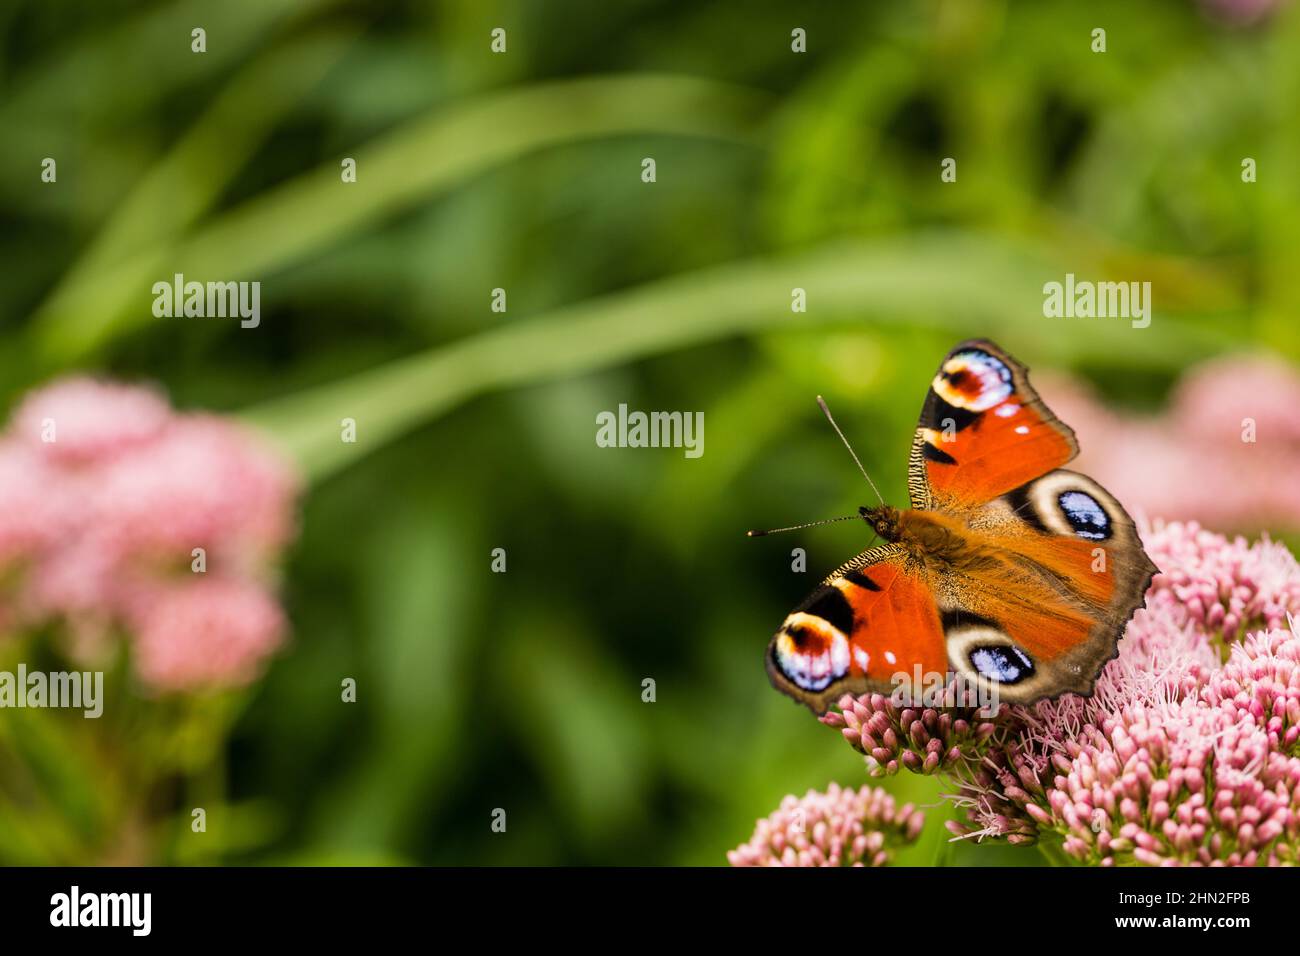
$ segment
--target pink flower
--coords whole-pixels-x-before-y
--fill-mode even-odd
[[[0,443],[0,489],[7,506],[0,520],[0,626],[10,629],[56,623],[77,656],[107,651],[111,635],[122,630],[133,647],[136,671],[149,685],[166,690],[247,683],[284,638],[284,618],[267,589],[271,564],[293,535],[298,478],[284,461],[247,430],[213,415],[175,413],[155,390],[73,378],[32,393],[22,401]]]
[[[1066,758],[1056,767],[1045,797],[1030,813],[1043,829],[1053,829],[1062,835],[1064,852],[1083,861],[1108,865],[1130,859],[1152,865],[1175,863],[1246,865],[1300,862],[1300,761],[1294,754],[1300,704],[1300,637],[1289,631],[1263,633],[1234,648],[1231,664],[1210,673],[1196,695],[1129,704],[1086,723],[1073,741],[1061,740]]]
[[[838,702],[839,711],[830,711],[819,719],[828,726],[839,728],[849,744],[866,756],[868,771],[872,776],[893,775],[903,768],[925,774],[948,771],[962,763],[976,761],[994,739],[999,726],[999,718],[982,717],[975,708],[956,708],[944,709],[898,706],[888,697],[878,694],[866,694],[856,698],[847,694]]]
[[[1146,417],[1117,415],[1104,408],[1083,384],[1041,375],[1042,396],[1055,413],[1075,429],[1083,451],[1073,466],[1097,479],[1135,513],[1202,522],[1216,526],[1256,531],[1275,523],[1300,528],[1300,484],[1279,478],[1300,468],[1300,427],[1292,411],[1300,400],[1300,376],[1283,362],[1265,357],[1231,357],[1210,362],[1193,369],[1175,389],[1167,414]]]
[[[259,675],[264,660],[282,644],[287,625],[281,607],[261,585],[214,576],[157,588],[145,599],[139,599],[129,617],[134,636],[135,666],[138,674],[151,686],[168,690],[192,690],[204,687],[247,683]]]
[[[47,466],[42,457],[21,443],[8,439],[0,439],[0,561],[0,577],[14,564],[47,547],[72,519],[60,500],[58,473]]]
[[[1228,663],[1200,691],[1200,701],[1223,710],[1235,722],[1252,721],[1268,735],[1270,748],[1294,755],[1300,736],[1300,642],[1294,622],[1290,630],[1274,630],[1253,635],[1234,648]]]
[[[177,558],[188,565],[193,547],[204,547],[209,553],[220,552],[241,567],[283,547],[293,530],[291,511],[284,506],[296,491],[296,479],[285,464],[258,445],[255,438],[227,421],[211,416],[191,415],[175,419],[151,441],[107,464],[96,473],[92,496],[95,526],[111,546],[127,554]]]
[[[168,423],[172,413],[165,399],[152,389],[78,377],[65,379],[30,394],[23,400],[13,415],[10,432],[19,440],[48,459],[61,464],[86,464],[127,451],[156,437]]]
[[[1256,423],[1261,442],[1274,441],[1300,450],[1300,424],[1294,414],[1300,400],[1300,377],[1285,361],[1267,356],[1234,356],[1210,360],[1195,367],[1177,384],[1171,404],[1171,413],[1177,431],[1187,434],[1199,434],[1213,441],[1225,443],[1240,442],[1243,420],[1250,419]]]
[[[1157,524],[1142,530],[1148,553],[1163,571],[1154,579],[1146,600],[1149,613],[1167,613],[1174,624],[1188,623],[1221,647],[1251,630],[1285,628],[1289,615],[1300,615],[1300,565],[1283,545],[1264,539],[1253,545],[1239,537],[1231,540],[1190,523]]]
[[[811,790],[802,798],[787,796],[776,811],[759,821],[751,839],[727,854],[732,866],[882,866],[887,864],[898,847],[915,842],[924,824],[924,814],[909,804],[899,807],[888,793],[879,788],[865,785],[857,790],[843,789],[832,782],[825,794]]]
[[[945,773],[956,786],[955,802],[966,811],[967,822],[948,825],[959,838],[1001,838],[1013,843],[1053,842],[1068,858],[1093,865],[1127,864],[1270,865],[1300,863],[1300,636],[1288,622],[1300,617],[1300,566],[1285,548],[1266,540],[1253,544],[1207,532],[1195,524],[1172,523],[1142,528],[1146,549],[1161,570],[1089,699],[1071,695],[1025,707],[1005,707],[976,733],[952,734],[963,711],[926,711],[920,722],[930,741],[917,732],[915,713],[899,711],[878,695],[842,699],[840,713],[823,717],[868,756],[868,770],[877,773],[908,769]]]

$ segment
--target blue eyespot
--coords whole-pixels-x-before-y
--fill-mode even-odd
[[[1098,502],[1088,494],[1078,491],[1068,491],[1061,494],[1057,500],[1070,526],[1079,537],[1096,540],[1102,540],[1110,536],[1110,519]]]
[[[931,386],[937,395],[954,408],[981,414],[1004,401],[1014,392],[1012,371],[995,356],[981,350],[972,349],[953,354],[945,363]]]
[[[1030,658],[1017,647],[1003,644],[995,644],[976,647],[969,654],[971,664],[980,675],[988,679],[1004,684],[1015,684],[1033,675],[1035,668]]]

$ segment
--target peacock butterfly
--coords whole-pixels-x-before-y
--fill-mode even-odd
[[[931,382],[912,443],[907,474],[911,508],[861,507],[859,515],[885,541],[840,566],[784,621],[766,650],[767,671],[775,687],[821,714],[844,693],[891,692],[900,674],[949,672],[1011,703],[1027,703],[1069,692],[1089,696],[1103,665],[1116,654],[1118,641],[1158,570],[1144,551],[1133,521],[1114,497],[1087,476],[1061,468],[1079,451],[1073,430],[1057,419],[1029,384],[1026,368],[989,340],[969,340],[949,351]]]

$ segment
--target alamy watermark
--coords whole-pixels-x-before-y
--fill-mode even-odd
[[[620,404],[617,411],[600,411],[596,417],[596,444],[600,447],[664,447],[683,448],[686,458],[700,458],[704,449],[704,412],[629,411],[627,404]]]
[[[57,928],[95,927],[114,927],[129,928],[136,937],[149,936],[151,931],[152,894],[148,892],[83,892],[78,885],[72,885],[67,893],[57,893],[51,896],[50,925]]]
[[[186,281],[183,274],[177,273],[170,282],[160,281],[153,284],[152,289],[154,297],[152,312],[157,318],[188,317],[230,318],[239,317],[241,328],[256,328],[260,323],[260,281],[211,281],[204,283],[196,281]]]
[[[994,717],[1000,706],[1000,698],[996,684],[989,681],[981,681],[963,673],[923,672],[918,663],[911,674],[904,671],[897,672],[890,677],[893,690],[889,698],[895,707],[951,708],[958,707],[977,707],[983,717]]]
[[[1050,318],[1129,318],[1133,328],[1147,328],[1151,322],[1151,282],[1095,282],[1087,280],[1076,281],[1074,273],[1067,273],[1064,282],[1049,281],[1043,287],[1044,300],[1043,315]]]
[[[20,663],[16,672],[0,671],[0,708],[43,708],[82,709],[84,717],[93,719],[101,716],[103,708],[103,672],[54,672],[28,671],[25,664]]]

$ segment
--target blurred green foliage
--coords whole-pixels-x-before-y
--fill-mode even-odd
[[[1190,2],[933,0],[895,4],[534,0],[376,3],[282,0],[61,5],[12,0],[0,12],[1,383],[8,400],[47,377],[79,368],[163,382],[179,404],[233,411],[266,428],[301,460],[312,481],[284,585],[296,639],[248,699],[220,768],[235,808],[210,820],[225,862],[511,864],[717,864],[786,793],[863,780],[861,761],[831,732],[768,687],[760,656],[772,629],[823,573],[866,543],[851,523],[752,542],[742,530],[844,513],[869,499],[812,398],[824,393],[888,498],[905,501],[904,459],[925,383],[942,352],[960,337],[991,335],[1023,359],[1088,375],[1116,402],[1152,408],[1187,364],[1226,350],[1260,347],[1300,355],[1294,263],[1300,222],[1300,19],[1294,10],[1252,30],[1218,26]],[[152,318],[150,284],[173,275],[262,281],[262,326]],[[1043,319],[1041,285],[1066,273],[1153,282],[1154,323]],[[595,414],[618,407],[705,411],[706,455],[595,447]],[[1037,852],[948,844],[940,805],[906,863],[1042,863]],[[937,805],[938,783],[907,776],[888,782],[902,798]],[[0,811],[0,840],[20,859],[24,840]],[[358,703],[339,703],[340,679],[358,679]],[[340,184],[341,157],[357,158],[358,183]],[[508,54],[490,53],[489,30],[507,28]],[[958,182],[940,184],[940,160],[958,158]],[[338,441],[341,418],[358,420],[358,443]],[[58,184],[38,180],[43,157],[58,159]],[[494,547],[508,549],[508,573],[489,573]],[[192,27],[207,29],[208,53],[190,53]],[[808,289],[808,313],[790,313],[794,286]],[[794,546],[808,548],[808,573],[790,572]],[[808,53],[790,52],[791,28],[807,29]],[[489,311],[492,288],[508,290],[508,313]],[[1107,53],[1090,52],[1090,30],[1108,29]],[[1258,160],[1258,183],[1240,181],[1245,156]],[[640,182],[644,156],[657,159],[657,183]],[[507,834],[489,829],[495,807],[508,810]],[[657,681],[657,702],[641,703],[643,678]],[[72,800],[70,820],[95,813]]]

